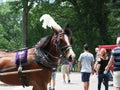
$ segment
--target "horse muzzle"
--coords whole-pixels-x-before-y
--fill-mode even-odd
[[[65,51],[64,50],[64,54],[66,54],[66,56],[69,62],[70,61],[71,62],[75,60],[75,54],[71,46],[65,46],[67,47]]]
[[[75,56],[70,55],[68,58],[68,61],[73,62],[71,61],[75,61]]]

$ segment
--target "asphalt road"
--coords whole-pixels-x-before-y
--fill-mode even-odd
[[[63,83],[62,76],[62,74],[61,73],[57,73],[56,84],[56,90],[84,90],[83,87],[83,83],[81,81],[81,74],[79,73],[72,73],[70,74],[71,78],[71,83],[70,84],[66,83]],[[89,90],[97,90],[97,76],[95,75],[91,75],[90,80],[90,85]],[[113,86],[109,86],[109,89],[110,90],[114,90],[114,87]],[[101,90],[105,90],[104,87],[104,86],[102,83]],[[109,82],[109,85],[110,85],[114,82]],[[67,79],[66,80],[67,82]]]
[[[71,79],[71,83],[68,84],[67,81],[67,77],[66,79],[66,83],[63,82],[62,75],[60,72],[57,72],[56,79],[56,88],[55,86],[56,90],[83,90],[83,83],[81,81],[81,74],[79,73],[71,73],[70,75]],[[0,90],[32,90],[32,86],[25,88],[24,88],[21,86],[10,86],[5,84],[1,82],[0,83]],[[97,90],[97,76],[95,75],[92,76],[92,74],[90,80],[90,85],[89,90]],[[116,89],[112,86],[109,86],[109,90],[114,90]],[[103,83],[101,89],[101,90],[105,90],[104,87]],[[108,83],[111,84],[112,84],[112,82]]]

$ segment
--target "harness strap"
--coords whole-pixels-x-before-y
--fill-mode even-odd
[[[26,63],[27,61],[27,52],[28,52],[26,48],[24,51],[20,51],[16,53],[16,63],[18,67],[18,74],[20,78],[21,82],[23,86],[23,87],[28,86],[29,86],[28,83],[27,79],[25,75],[23,75],[22,70],[22,63]]]
[[[57,67],[57,62],[52,61],[44,51],[45,50],[40,49],[36,49],[35,47],[35,52],[34,50],[36,58],[38,62],[36,63],[41,64],[44,66],[48,68],[52,68]]]
[[[19,76],[23,87],[25,88],[26,85],[28,87],[29,86],[26,76],[24,75],[23,74],[21,71],[18,71],[18,74]]]
[[[27,61],[27,54],[28,52],[26,48],[24,51],[22,51],[16,52],[16,58],[15,63],[18,65],[24,63],[28,62]]]

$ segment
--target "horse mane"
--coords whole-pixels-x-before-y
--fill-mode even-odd
[[[44,37],[40,39],[40,41],[34,46],[37,48],[45,48],[48,44],[52,36],[53,35],[49,35],[49,36]]]

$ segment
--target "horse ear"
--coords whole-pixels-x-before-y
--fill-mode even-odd
[[[53,30],[55,34],[59,34],[60,30],[58,30],[52,27],[52,31]]]
[[[65,28],[69,28],[69,24],[67,24],[66,23]]]
[[[71,30],[69,26],[69,24],[66,24],[65,28],[64,26],[64,31],[69,37],[72,33]]]
[[[70,29],[69,24],[66,24],[64,28],[64,31],[70,31]]]

